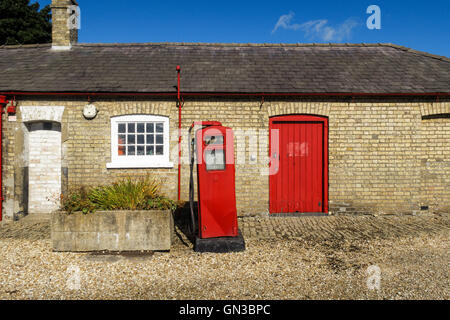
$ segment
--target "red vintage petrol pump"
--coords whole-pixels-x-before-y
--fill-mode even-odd
[[[234,135],[232,129],[224,126],[219,122],[194,122],[189,131],[190,152],[191,166],[190,197],[192,228],[193,232],[197,234],[194,246],[194,250],[198,252],[222,252],[241,251],[245,250],[245,242],[238,229],[235,189]],[[197,174],[198,208],[197,218],[196,220],[193,203],[194,193],[193,172],[195,159],[197,159]],[[201,127],[195,131],[194,139],[191,138],[191,131],[197,126]]]

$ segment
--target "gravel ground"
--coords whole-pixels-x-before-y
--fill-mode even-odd
[[[176,240],[170,253],[156,253],[142,256],[122,255],[108,255],[52,252],[49,236],[50,230],[48,223],[27,223],[23,222],[5,223],[0,226],[0,299],[231,299],[449,299],[449,239],[450,231],[449,216],[437,218],[430,217],[431,227],[421,228],[429,220],[421,219],[414,222],[423,231],[399,236],[384,229],[383,237],[367,234],[363,238],[354,236],[322,238],[289,236],[262,239],[257,236],[246,236],[247,249],[244,253],[221,254],[197,254],[192,251],[192,246],[182,234]],[[271,219],[270,224],[285,223],[284,219]],[[264,224],[265,219],[254,219],[253,225]],[[380,272],[379,289],[375,280],[376,271]],[[328,222],[322,218],[318,224],[317,229]],[[377,218],[371,218],[371,226],[377,226]]]

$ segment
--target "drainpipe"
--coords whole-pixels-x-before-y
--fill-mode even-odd
[[[181,68],[178,64],[176,68],[177,72],[178,79],[177,86],[177,98],[179,121],[179,126],[178,133],[179,137],[178,146],[179,153],[178,160],[178,201],[182,200],[181,199],[181,151],[182,129],[182,112],[181,93],[180,89],[181,77]]]
[[[0,95],[0,221],[2,221],[2,217],[3,201],[3,185],[2,180],[3,182],[2,171],[2,147],[3,149],[2,141],[3,131],[2,126],[3,118],[4,108],[7,103],[6,96],[4,96]]]

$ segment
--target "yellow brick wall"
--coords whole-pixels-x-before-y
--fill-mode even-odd
[[[354,210],[363,212],[369,209],[384,212],[396,212],[413,210],[417,209],[416,198],[419,186],[413,181],[418,181],[418,169],[416,141],[418,140],[421,123],[421,116],[418,108],[406,103],[354,103],[340,108],[332,107],[330,114],[330,139],[329,143],[330,159],[330,205],[336,207],[340,210]]]
[[[438,103],[403,99],[340,99],[336,100],[302,99],[266,99],[263,104],[259,98],[244,99],[209,98],[186,99],[183,109],[183,133],[187,133],[188,128],[193,121],[218,120],[236,131],[236,156],[245,156],[245,164],[236,165],[236,194],[238,210],[241,215],[267,212],[269,201],[268,176],[260,173],[265,167],[260,156],[268,155],[268,128],[270,116],[292,114],[311,114],[329,117],[329,203],[331,212],[338,214],[347,213],[406,213],[417,212],[421,206],[427,205],[433,210],[448,206],[450,198],[449,193],[450,133],[449,118],[422,120],[422,116],[445,112],[450,102],[446,101]],[[177,190],[177,166],[178,156],[177,145],[178,113],[175,100],[118,98],[99,98],[92,101],[100,111],[95,120],[87,120],[81,115],[87,99],[30,99],[18,101],[20,105],[62,105],[66,107],[63,118],[62,131],[64,150],[64,164],[68,169],[67,183],[70,189],[83,185],[91,186],[110,182],[118,178],[128,176],[142,176],[150,173],[164,182],[163,192],[175,199]],[[173,169],[107,169],[106,164],[111,161],[110,138],[110,118],[115,115],[148,114],[168,116],[170,120],[171,150],[170,160],[175,163]],[[11,162],[20,150],[10,151],[16,135],[9,132],[20,125],[20,112],[17,123],[7,123],[7,164]],[[189,170],[188,164],[182,164],[182,199],[188,200]],[[22,182],[15,180],[16,188],[6,190],[6,198],[13,198]],[[14,167],[10,164],[2,169],[7,172],[3,179],[14,177]],[[252,129],[261,133],[256,142],[247,137]],[[187,139],[183,138],[183,157],[187,158]],[[250,158],[256,155],[256,160]]]
[[[420,135],[418,151],[420,159],[420,185],[419,200],[422,206],[429,206],[431,210],[441,209],[446,210],[450,210],[450,112],[447,118],[431,118],[423,120],[420,130]]]

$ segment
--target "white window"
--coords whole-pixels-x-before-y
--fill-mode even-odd
[[[111,163],[107,163],[107,168],[172,168],[173,166],[169,159],[170,150],[169,149],[169,118],[164,116],[142,115],[129,115],[125,116],[111,117]]]

